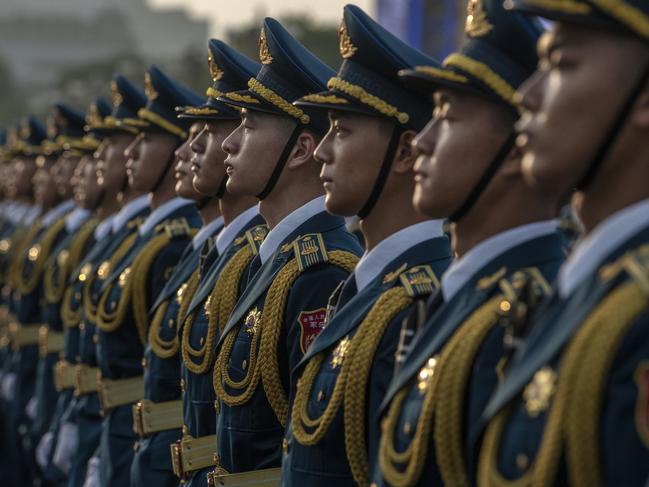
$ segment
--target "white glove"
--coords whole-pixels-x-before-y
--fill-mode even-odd
[[[59,430],[56,447],[54,453],[53,460],[53,464],[59,468],[64,474],[68,474],[72,466],[72,459],[76,454],[78,447],[79,440],[78,431],[78,427],[75,423],[66,422],[61,425]]]
[[[14,398],[15,392],[16,378],[16,374],[9,372],[3,376],[1,384],[1,392],[3,400],[10,400]]]
[[[36,450],[35,454],[37,463],[43,470],[47,467],[54,440],[54,432],[48,431],[43,435],[38,444]]]
[[[83,487],[101,487],[100,474],[100,458],[97,456],[92,456],[87,465],[86,477],[84,482]]]
[[[28,418],[32,421],[33,421],[37,418],[38,398],[34,395],[28,402],[25,409],[25,412]]]

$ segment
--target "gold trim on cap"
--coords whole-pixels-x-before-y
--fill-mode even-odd
[[[642,10],[632,5],[628,2],[620,0],[591,0],[597,7],[645,38],[649,38],[649,16]]]
[[[388,117],[394,117],[402,124],[406,124],[410,119],[409,113],[400,112],[398,108],[390,104],[378,97],[369,93],[363,88],[357,85],[352,84],[338,77],[333,77],[328,81],[327,88],[337,90],[355,98],[374,109],[380,113]]]
[[[248,82],[249,89],[262,97],[268,102],[274,105],[289,115],[299,120],[303,124],[308,124],[310,121],[310,117],[299,108],[293,105],[285,99],[273,91],[262,84],[256,78],[251,78]]]
[[[231,100],[245,103],[254,104],[260,104],[260,101],[253,97],[248,95],[242,95],[236,92],[230,92],[225,94],[225,97],[230,98]]]
[[[587,4],[574,0],[524,0],[525,6],[537,7],[569,14],[577,14],[584,15],[591,12],[591,7]],[[508,5],[510,2],[513,7],[513,3],[511,0],[507,0],[504,5],[506,9],[512,9]]]
[[[344,104],[348,104],[349,102],[348,100],[334,95],[329,95],[311,94],[305,96],[300,99],[300,101],[304,101],[318,103]]]
[[[487,65],[462,54],[457,53],[453,53],[446,58],[444,62],[444,66],[452,66],[458,68],[483,82],[505,101],[515,107],[519,107],[514,98],[516,91],[511,85],[495,72]]]
[[[216,98],[215,99],[224,95],[224,93],[212,87],[208,87],[206,91],[206,95],[212,98]]]
[[[184,140],[187,136],[186,132],[181,128],[168,121],[159,115],[145,108],[143,108],[138,111],[138,116],[144,120],[151,122],[155,124],[174,135],[175,135]]]
[[[432,66],[425,66],[415,66],[414,69],[415,71],[435,77],[445,79],[449,81],[460,83],[468,83],[469,79],[464,76],[456,73],[452,71],[443,69]]]
[[[219,111],[213,108],[209,107],[183,107],[183,114],[194,115],[214,115],[219,113]]]

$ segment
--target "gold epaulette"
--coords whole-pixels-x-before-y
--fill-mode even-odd
[[[155,227],[155,233],[158,234],[164,232],[169,238],[173,238],[185,236],[192,234],[192,230],[186,218],[178,218],[165,221],[165,222],[160,224]]]
[[[414,298],[429,295],[439,288],[440,283],[430,265],[421,265],[410,268],[399,275],[400,284],[406,291],[407,295]]]
[[[268,227],[263,224],[262,225],[258,225],[245,232],[245,239],[249,245],[253,255],[257,255],[260,247],[266,237],[268,233]]]
[[[329,258],[321,233],[315,233],[313,234],[307,234],[299,237],[293,241],[293,249],[300,273],[307,269],[315,265],[328,262]]]

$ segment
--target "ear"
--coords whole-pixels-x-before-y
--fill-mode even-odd
[[[313,134],[307,131],[303,131],[298,137],[287,163],[287,167],[290,169],[296,169],[312,161],[314,152],[318,144]]]
[[[522,167],[522,159],[523,155],[520,149],[515,145],[511,148],[500,169],[500,173],[505,177],[510,178],[523,178]]]
[[[412,130],[406,130],[401,134],[398,147],[393,161],[392,170],[398,173],[403,174],[412,171],[417,157],[416,150],[413,145],[413,141],[417,134]]]

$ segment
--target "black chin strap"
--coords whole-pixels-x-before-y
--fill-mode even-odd
[[[386,152],[378,175],[368,199],[362,208],[357,214],[360,219],[364,219],[370,214],[382,192],[389,175],[389,172],[398,148],[401,136],[405,130],[398,126],[394,126]]]
[[[175,148],[170,157],[165,164],[163,170],[158,178],[158,179],[153,187],[149,192],[154,194],[158,190],[169,170],[173,165],[176,159],[175,154]]]
[[[576,189],[582,191],[591,183],[594,177],[612,148],[616,140],[623,128],[635,104],[644,90],[649,78],[649,62],[647,62],[644,69],[629,94],[607,134],[601,143],[595,156],[576,186]]]
[[[458,210],[453,213],[449,218],[451,222],[456,222],[463,218],[472,208],[475,204],[480,196],[503,163],[509,154],[514,145],[517,136],[516,132],[512,131],[488,166],[483,174]]]
[[[196,201],[195,205],[198,210],[201,210],[207,206],[215,197],[211,197],[207,196],[200,199]]]
[[[283,150],[265,188],[258,194],[255,196],[260,200],[262,200],[268,196],[275,186],[284,168],[292,150],[299,136],[302,132],[303,128],[301,125],[297,125],[294,129]]]

